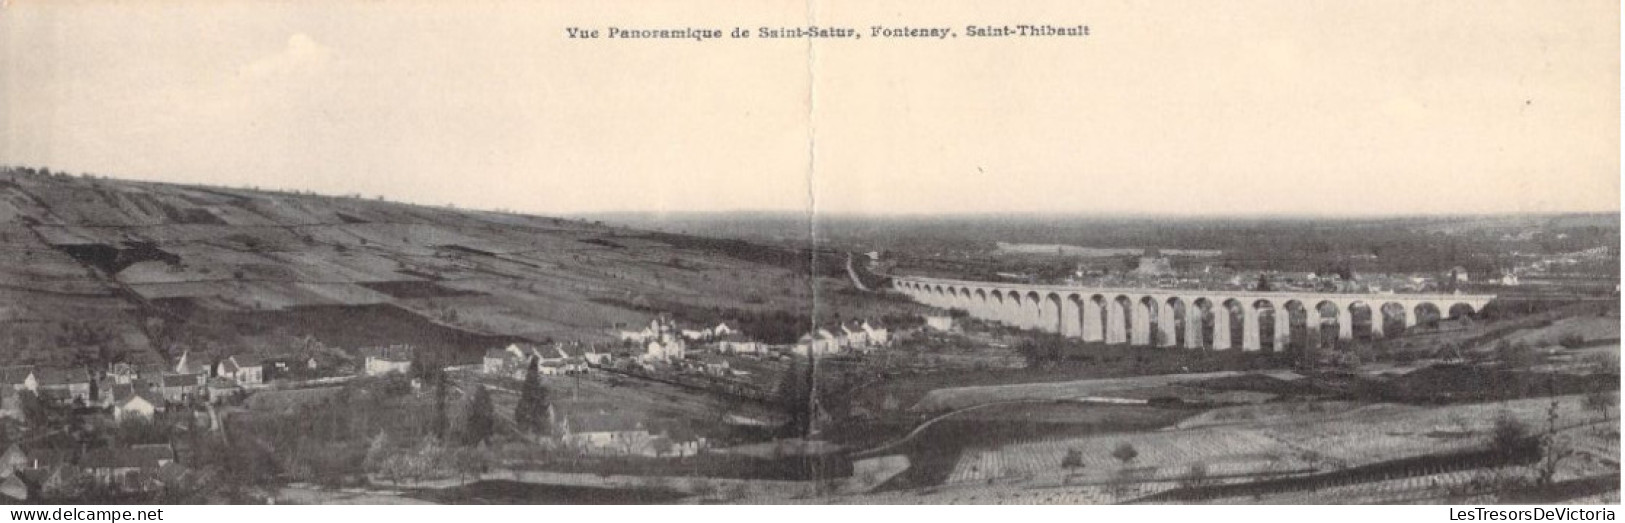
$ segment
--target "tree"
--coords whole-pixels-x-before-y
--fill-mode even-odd
[[[1190,465],[1187,471],[1180,479],[1180,485],[1185,488],[1199,488],[1213,483],[1213,480],[1209,476],[1208,466],[1204,463],[1198,462]]]
[[[1134,446],[1126,442],[1122,442],[1112,451],[1112,456],[1126,466],[1138,457],[1138,451]]]
[[[435,409],[434,416],[431,422],[431,431],[438,438],[446,440],[449,423],[447,410],[448,394],[447,380],[444,373],[439,373],[435,379]]]
[[[1562,461],[1575,454],[1575,450],[1567,445],[1566,441],[1560,439],[1560,429],[1558,425],[1560,403],[1557,397],[1553,397],[1550,402],[1547,413],[1547,423],[1545,431],[1536,439],[1541,451],[1541,458],[1536,464],[1535,468],[1537,485],[1548,486],[1552,484],[1559,469]]]
[[[1531,443],[1529,436],[1529,429],[1524,423],[1516,418],[1509,411],[1502,411],[1497,415],[1493,425],[1490,444],[1492,450],[1503,457],[1509,459],[1528,449]]]
[[[1061,462],[1061,466],[1066,469],[1080,468],[1084,466],[1082,459],[1082,453],[1079,449],[1073,448],[1066,451]]]
[[[1595,411],[1601,416],[1604,421],[1609,420],[1609,414],[1617,401],[1613,392],[1598,390],[1587,394],[1584,400],[1584,404],[1587,409]]]
[[[384,431],[380,431],[369,443],[363,462],[363,467],[365,471],[374,473],[383,472],[387,461],[391,455],[391,444],[387,435]]]
[[[809,403],[810,389],[807,373],[798,359],[793,359],[776,388],[774,398],[775,402],[788,417],[789,421],[784,427],[788,437],[804,437],[810,428],[811,412]]]
[[[475,389],[462,439],[466,445],[476,445],[484,442],[490,438],[494,431],[494,408],[489,392],[482,384]]]
[[[547,390],[541,385],[538,365],[538,361],[532,360],[528,364],[519,402],[516,406],[514,417],[516,424],[522,429],[535,434],[548,434],[549,428]]]

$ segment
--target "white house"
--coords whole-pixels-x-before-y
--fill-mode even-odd
[[[393,373],[408,373],[415,350],[411,345],[389,345],[391,346],[363,348],[357,351],[364,356],[364,373],[369,376]]]
[[[645,353],[641,358],[645,361],[671,361],[685,357],[687,347],[685,341],[679,337],[668,337],[660,340],[651,340],[645,346]]]
[[[859,350],[863,350],[868,348],[870,344],[867,332],[860,323],[854,322],[843,322],[839,327],[839,338],[844,348]]]
[[[121,421],[135,417],[150,419],[158,412],[163,402],[157,395],[151,393],[149,389],[131,384],[119,384],[114,386],[113,394],[113,413],[116,421]]]
[[[663,314],[651,320],[648,326],[641,330],[633,331],[623,330],[619,332],[619,339],[624,342],[636,342],[640,343],[665,337],[680,334],[671,319]]]
[[[264,366],[259,357],[250,355],[234,355],[219,362],[216,367],[216,375],[220,377],[229,378],[243,385],[255,385],[264,383]]]
[[[810,353],[816,355],[826,355],[840,352],[843,347],[843,340],[827,329],[820,328],[812,333],[803,335],[792,349],[795,354],[804,356]]]
[[[861,323],[861,328],[866,332],[868,340],[871,346],[883,347],[890,345],[889,330],[876,324],[866,321]]]
[[[953,317],[949,315],[933,315],[925,315],[925,325],[928,329],[945,332],[953,330],[954,324],[955,323]]]
[[[719,337],[715,344],[717,352],[729,354],[760,354],[767,351],[766,345],[760,342],[749,339],[736,333],[732,333]]]
[[[518,371],[523,371],[525,365],[531,360],[531,352],[525,350],[516,344],[511,344],[506,347],[488,349],[482,361],[482,372],[486,374],[501,375],[511,375]]]
[[[20,390],[36,391],[39,385],[34,366],[8,366],[6,367],[0,367],[0,380],[4,380],[5,384],[10,385],[15,390]]]

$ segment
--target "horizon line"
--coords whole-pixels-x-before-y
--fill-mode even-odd
[[[1486,211],[1466,211],[1382,213],[1346,213],[1217,211],[1187,213],[1164,211],[961,211],[945,212],[907,211],[889,212],[821,210],[815,214],[826,217],[882,219],[1004,218],[1177,219],[1291,220],[1296,219],[1351,220],[1453,219],[1495,217],[1543,217],[1585,215],[1619,215],[1623,212],[1617,208],[1610,210]],[[546,217],[577,218],[619,216],[672,216],[676,217],[774,215],[807,215],[811,210],[761,208],[657,210],[615,209],[573,211],[470,206],[461,202],[428,202],[381,194],[366,195],[359,191],[344,193],[326,193],[307,188],[262,186],[234,186],[226,184],[194,183],[129,177],[97,173],[52,170],[48,167],[0,163],[0,170],[42,170],[77,179],[91,178],[136,183],[213,188],[268,193],[279,193],[331,198],[354,198],[400,204],[445,208],[451,206],[458,210],[518,214]]]

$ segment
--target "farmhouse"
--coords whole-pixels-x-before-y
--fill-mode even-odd
[[[623,454],[633,454],[635,450],[647,444],[650,437],[641,420],[627,414],[599,412],[590,412],[565,415],[557,423],[562,440],[566,445],[584,453]]]
[[[843,346],[843,340],[827,329],[820,328],[813,332],[802,336],[791,350],[794,354],[805,356],[809,354],[818,355],[834,354],[840,352]]]
[[[149,388],[135,384],[115,384],[112,391],[113,405],[113,413],[115,421],[136,418],[152,419],[162,408],[164,402],[161,396],[153,393]]]
[[[18,421],[25,421],[25,416],[21,404],[21,391],[16,390],[8,387],[0,387],[0,419],[8,418]]]
[[[619,339],[624,342],[632,342],[641,343],[676,334],[678,330],[674,323],[668,315],[662,314],[654,318],[644,329],[633,331],[624,330],[619,332]]]
[[[482,361],[482,373],[496,375],[517,375],[522,378],[522,374],[527,364],[534,359],[533,351],[528,351],[516,344],[511,344],[504,348],[492,348],[487,350]]]
[[[9,366],[5,367],[0,367],[0,380],[3,380],[5,384],[9,385],[15,390],[24,390],[33,391],[37,390],[38,383],[33,366]]]
[[[15,471],[34,467],[34,462],[16,443],[12,443],[7,449],[4,454],[0,454],[0,477],[8,477],[14,475]]]
[[[952,316],[944,314],[931,314],[924,317],[926,327],[931,330],[945,332],[953,330],[955,322]]]
[[[141,483],[137,477],[139,473],[155,473],[165,465],[174,462],[174,450],[168,445],[135,445],[128,448],[98,448],[87,451],[79,463],[85,472],[102,483],[119,487],[124,490],[145,490],[148,486]]]
[[[588,409],[559,417],[555,423],[562,440],[568,446],[586,454],[615,455],[630,455],[650,457],[678,457],[696,455],[705,446],[705,440],[686,431],[667,428],[653,431],[641,420],[629,414]]]
[[[0,481],[0,495],[19,501],[24,501],[29,499],[29,488],[27,482],[22,479],[20,474],[11,474],[2,481]]]
[[[195,374],[170,374],[163,376],[161,388],[163,398],[167,401],[175,403],[183,403],[195,398],[202,398],[206,392],[204,388],[208,377],[207,373],[199,373]]]
[[[727,359],[719,355],[708,354],[700,356],[694,367],[708,375],[721,377],[725,377],[732,374],[732,370]]]
[[[90,375],[82,369],[67,369],[46,367],[38,369],[38,390],[41,395],[59,399],[65,402],[90,402]]]
[[[720,323],[709,330],[711,335],[711,336],[718,338],[739,333],[738,331],[729,326],[725,323]]]
[[[138,379],[139,375],[135,366],[128,363],[121,362],[110,365],[106,375],[113,379],[114,384],[128,384],[132,383]]]
[[[409,371],[411,362],[415,353],[415,348],[410,345],[391,345],[387,346],[362,348],[357,351],[364,359],[364,374],[372,376],[394,373],[405,373]]]
[[[718,337],[715,343],[715,351],[727,354],[760,354],[766,351],[766,345],[760,342],[749,339],[738,333],[731,332]]]
[[[256,385],[264,383],[264,365],[260,357],[249,355],[234,355],[220,361],[216,366],[216,376],[231,379],[241,385]]]

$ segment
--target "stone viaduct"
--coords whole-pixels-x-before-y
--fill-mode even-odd
[[[1335,328],[1338,340],[1352,340],[1358,334],[1377,339],[1427,322],[1475,314],[1496,296],[1490,295],[1440,294],[1362,294],[1144,288],[1093,288],[1056,285],[1027,285],[901,276],[892,278],[892,288],[926,305],[961,310],[976,318],[1110,344],[1219,349],[1281,350],[1294,345],[1316,345]]]

